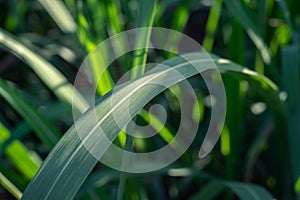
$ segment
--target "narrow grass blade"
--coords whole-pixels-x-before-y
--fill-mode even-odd
[[[274,128],[275,136],[274,134],[275,141],[274,145],[275,147],[274,151],[275,151],[278,159],[279,157],[282,163],[290,163],[289,158],[285,155],[288,155],[288,140],[286,132],[287,132],[287,122],[286,118],[284,102],[279,98],[279,91],[277,86],[264,76],[252,71],[245,69],[243,73],[236,73],[232,71],[227,73],[238,80],[247,80],[251,88],[255,88],[258,95],[266,104],[268,108],[272,114],[272,119],[275,127]],[[278,171],[278,175],[285,181],[282,183],[282,187],[287,187],[289,176],[289,171],[284,169],[288,168],[287,165],[280,165],[275,169]],[[253,78],[249,79],[245,76],[245,74]],[[230,65],[234,66],[236,64],[232,63]],[[253,82],[253,79],[258,80]],[[262,79],[264,81],[258,81]]]
[[[31,180],[38,170],[40,163],[35,159],[33,159],[28,150],[20,141],[16,140],[15,140],[9,144],[5,150],[5,154],[18,170],[25,178],[27,180]],[[0,145],[7,140],[10,136],[10,132],[0,123]]]
[[[180,0],[180,1],[174,13],[174,14],[170,28],[177,31],[183,32],[188,20],[189,16],[189,11],[188,9],[190,1],[182,0]],[[178,46],[175,44],[178,44],[178,39],[179,41],[178,35],[170,33],[167,39],[168,41],[167,45],[168,44],[172,44],[170,52],[168,52],[166,54],[166,58],[171,58],[173,54],[171,52],[177,52],[178,50]],[[161,6],[161,2],[159,5],[160,5],[157,10],[159,10],[156,12],[162,12],[160,11],[164,8],[159,7]]]
[[[22,193],[15,185],[0,172],[0,184],[8,191],[17,199],[21,199]]]
[[[29,185],[24,194],[23,199],[30,199],[34,198],[41,199],[57,199],[63,196],[65,200],[73,198],[76,193],[85,179],[97,162],[97,161],[86,148],[79,137],[76,128],[72,126],[54,148],[43,164],[39,171]],[[116,92],[113,97],[115,102],[124,101],[124,98],[129,98],[128,93],[131,92],[136,88],[140,88],[130,96],[131,101],[130,108],[132,115],[136,114],[144,105],[164,89],[156,85],[147,85],[147,81],[164,81],[166,85],[173,85],[180,81],[177,76],[167,76],[170,72],[168,69],[157,67],[147,73],[141,77],[130,81],[116,88]],[[103,154],[108,147],[102,140],[97,140],[97,128],[101,127],[107,134],[106,136],[112,141],[120,131],[118,125],[110,118],[113,112],[123,113],[126,106],[121,104],[111,105],[112,96],[109,94],[103,97],[96,106],[96,111],[97,115],[101,120],[96,126],[90,121],[90,117],[93,117],[93,112],[87,111],[78,121],[82,130],[86,132],[86,137],[82,139],[89,143],[91,142],[97,146],[97,151]],[[214,60],[220,70],[233,71],[238,75],[243,74],[242,78],[246,78],[259,85],[264,85],[262,92],[266,94],[272,101],[272,103],[276,103],[276,94],[278,95],[276,86],[268,79],[242,67],[214,56]],[[203,70],[208,69],[207,62],[199,57],[199,53],[192,53],[185,55],[190,57],[189,62],[187,62],[178,57],[169,60],[164,63],[181,73],[187,78],[199,73],[192,68],[189,63],[198,63],[199,67],[203,67]],[[122,119],[127,123],[132,119]],[[274,96],[275,102],[273,100]]]
[[[4,30],[0,28],[0,43],[5,47],[4,49],[8,50],[12,53],[19,57],[31,67],[32,69],[40,78],[54,93],[60,100],[66,104],[71,107],[72,101],[73,87],[61,73],[50,63],[40,56],[35,52],[31,50],[15,37],[9,33]],[[78,111],[84,112],[88,107],[87,103],[80,94],[75,91],[76,94],[80,100],[75,106],[77,107]]]
[[[80,8],[80,12],[78,14],[79,25],[78,32],[78,36],[82,44],[85,48],[87,52],[91,52],[89,55],[89,64],[91,68],[93,79],[93,81],[96,86],[97,92],[100,96],[104,95],[114,87],[114,82],[107,68],[106,70],[104,65],[107,52],[103,51],[101,51],[101,55],[99,52],[95,51],[93,53],[93,50],[96,46],[95,42],[92,37],[89,25],[83,13],[82,6],[81,4]],[[121,132],[121,134],[119,134],[118,138],[121,144],[123,144],[125,140],[126,136],[124,132]],[[94,13],[94,15],[99,17],[99,21],[103,23],[104,23],[104,16],[100,15],[99,13]],[[98,12],[102,11],[100,6],[104,6],[103,5],[99,5],[95,2],[91,1],[89,5],[94,5],[99,7],[99,11]],[[104,34],[100,34],[103,38],[101,39],[104,39]],[[115,45],[118,46],[120,45]]]
[[[92,35],[89,25],[85,16],[84,15],[82,10],[78,14],[78,20],[80,25],[79,25],[77,34],[82,44],[85,48],[88,53],[90,52],[89,57],[89,63],[91,67],[93,78],[94,81],[97,86],[97,90],[98,94],[102,96],[112,89],[114,85],[113,81],[110,74],[108,70],[104,68],[104,65],[106,56],[106,52],[102,51],[101,54],[98,52],[91,52],[97,45]],[[102,21],[102,19],[99,20]]]
[[[97,86],[97,90],[98,94],[102,96],[106,94],[108,92],[114,87],[114,83],[108,70],[104,68],[105,58],[105,56],[106,52],[101,52],[93,51],[93,52],[89,54],[89,62],[92,69],[94,81],[95,82]]]
[[[60,137],[60,135],[59,131],[48,122],[47,121],[42,115],[37,112],[35,108],[13,89],[3,80],[0,77],[0,95],[19,113],[31,127],[35,132],[37,135],[50,149],[56,144]]]
[[[291,14],[288,8],[287,7],[286,2],[283,0],[278,0],[275,2],[277,2],[282,13],[289,28],[292,36],[291,36],[294,42],[299,41],[296,34],[294,33],[293,22],[292,24]]]
[[[222,151],[223,155],[227,154],[226,159],[226,174],[228,179],[235,179],[235,161],[240,154],[241,150],[241,144],[243,144],[243,130],[240,125],[242,123],[243,115],[242,111],[244,99],[245,91],[242,91],[242,81],[229,76],[224,76],[224,80],[226,91],[227,104],[227,108],[225,126],[221,135],[221,146],[226,151]],[[231,24],[232,28],[229,42],[228,46],[229,50],[229,59],[242,65],[245,64],[245,33],[242,26],[238,23],[236,19],[232,19]]]
[[[174,15],[171,26],[171,29],[179,31],[184,31],[184,27],[186,26],[189,15],[189,12],[188,7],[189,1],[185,0],[180,0],[179,4],[177,8],[174,13]]]
[[[38,0],[57,24],[62,31],[65,32],[69,32],[73,33],[76,31],[77,27],[77,26],[74,20],[66,7],[63,2],[64,1],[58,0],[50,0],[52,1],[44,0]]]
[[[139,7],[137,21],[137,28],[144,27],[150,27],[152,26],[155,14],[156,0],[151,1],[147,0],[140,0],[139,3]],[[136,67],[142,65],[144,65],[146,62],[148,49],[139,49],[134,52],[133,65],[133,67],[131,77],[135,78],[144,73],[145,68],[143,67]],[[141,31],[137,37],[136,42],[136,46],[144,46],[144,47],[148,46],[150,38],[150,30],[152,29],[145,29],[145,31]]]
[[[120,16],[124,16],[123,15],[119,15],[119,13],[122,13],[120,2],[112,1],[113,0],[109,0],[105,2],[105,5],[106,9],[104,13],[107,13],[107,19],[110,23],[107,24],[109,35],[110,36],[116,35],[124,30],[124,24],[123,26],[124,19]],[[114,43],[116,54],[121,55],[122,50],[127,46],[126,42],[123,38],[119,38],[116,42],[115,40]],[[131,60],[123,56],[122,56],[118,58],[118,59],[121,64],[122,67],[124,72],[126,71],[126,64],[124,63],[129,63],[130,61]]]
[[[105,9],[106,1],[101,1],[101,2],[97,0],[87,0],[86,2],[87,8],[89,11],[88,13],[91,19],[93,19],[89,22],[91,23],[93,32],[95,32],[96,35],[94,35],[96,41],[101,41],[105,39],[106,39],[106,34],[107,28],[106,23],[110,24],[106,17],[108,13],[107,13]],[[79,15],[83,15],[84,11],[80,8],[77,13],[77,18]],[[80,22],[77,26],[81,26]],[[82,5],[80,6],[81,8],[82,6]],[[82,4],[85,5],[84,3]]]
[[[106,0],[106,5],[107,13],[110,23],[110,31],[112,35],[114,35],[121,32],[123,29],[123,27],[121,25],[121,21],[119,13],[121,13],[120,4],[119,2],[113,2],[112,0],[108,0],[107,2]]]
[[[205,37],[203,41],[203,48],[207,51],[211,51],[213,47],[214,40],[214,36],[217,29],[217,26],[218,24],[221,11],[222,5],[223,0],[217,0],[213,1],[213,4],[210,10],[210,11],[207,24],[206,25],[206,33]]]
[[[235,0],[224,0],[224,2],[231,13],[237,19],[247,32],[250,37],[260,52],[262,58],[266,64],[270,64],[271,60],[271,57],[267,46],[263,40],[261,33],[259,32],[258,25],[255,21],[251,14],[249,10],[243,1]]]
[[[282,61],[282,80],[284,89],[286,90],[288,95],[287,102],[286,114],[288,123],[288,132],[289,150],[289,154],[291,158],[291,162],[293,178],[295,185],[300,176],[300,163],[298,151],[299,147],[300,135],[299,136],[300,130],[299,122],[300,116],[300,90],[299,92],[300,84],[300,45],[292,45],[286,47],[282,49],[281,55]],[[300,199],[300,190],[296,191],[298,199]]]
[[[153,23],[155,14],[156,0],[151,1],[145,0],[139,0],[139,4],[137,20],[136,24],[137,28],[144,27],[151,27]],[[131,73],[131,77],[132,79],[137,77],[143,74],[145,70],[145,66],[147,57],[148,49],[144,48],[145,49],[137,49],[134,51],[133,60],[132,66],[133,66]],[[151,29],[146,29],[146,31],[141,31],[138,36],[137,34],[136,41],[136,46],[144,47],[148,46],[150,39]],[[122,131],[121,134],[119,134],[118,138],[121,142],[121,137],[126,138],[126,137]]]

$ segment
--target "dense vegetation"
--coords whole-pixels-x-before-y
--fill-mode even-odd
[[[24,199],[212,199],[300,199],[300,160],[299,156],[300,128],[300,45],[300,3],[296,0],[125,0],[50,1],[0,0],[0,111],[0,199],[20,199],[23,194]],[[80,147],[80,140],[73,125],[72,104],[73,85],[79,68],[85,57],[102,41],[123,31],[139,27],[164,27],[184,33],[198,41],[211,56],[222,73],[227,99],[227,107],[225,124],[221,136],[213,150],[202,160],[197,156],[210,120],[211,110],[207,88],[201,76],[193,72],[188,68],[182,70],[189,75],[188,80],[196,93],[200,112],[192,113],[200,125],[195,139],[189,148],[178,160],[167,167],[153,172],[139,174],[120,172],[96,161],[86,149]],[[164,127],[152,139],[141,139],[127,136],[108,121],[104,122],[115,139],[114,144],[138,152],[147,152],[160,148],[172,139],[180,121],[179,101],[174,94],[181,95],[181,86],[175,80],[170,90],[159,93],[156,87],[140,90],[139,95],[146,95],[132,103],[133,114],[138,114],[134,120],[141,125],[149,124],[156,130],[163,123],[147,112],[153,103],[164,107],[168,117]],[[175,67],[182,63],[174,54],[157,50],[141,51],[137,50],[124,55],[110,65],[105,72],[101,62],[95,62],[90,64],[94,79],[104,70],[104,77],[97,82],[97,114],[102,117],[112,108],[104,104],[113,98],[122,99],[122,95],[112,96],[109,92],[121,76],[131,69],[131,82],[119,90],[127,92],[138,86],[136,81],[147,81],[147,76],[142,77],[144,71],[134,67],[148,62],[159,63],[165,60]],[[76,101],[73,107],[84,112],[87,107],[84,102]],[[79,121],[83,124],[89,124],[90,115],[88,111]],[[227,58],[226,62],[218,62],[219,58]],[[147,46],[147,39],[139,45]],[[196,55],[191,55],[191,59],[199,59]],[[115,109],[123,110],[121,105]],[[144,100],[151,97],[151,102]],[[135,55],[142,53],[141,57]]]

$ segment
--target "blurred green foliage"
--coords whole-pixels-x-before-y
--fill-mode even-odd
[[[209,108],[205,103],[207,89],[202,79],[198,75],[189,79],[199,98],[201,114],[199,118],[201,129],[189,150],[177,161],[166,169],[146,174],[123,174],[98,163],[76,194],[75,199],[113,199],[117,198],[132,199],[234,199],[238,197],[244,199],[252,199],[248,187],[259,194],[264,187],[275,199],[300,199],[300,159],[298,154],[300,139],[300,62],[299,53],[300,3],[296,0],[148,0],[89,0],[85,1],[65,0],[46,1],[0,0],[0,120],[0,184],[0,199],[10,199],[19,198],[33,177],[41,163],[47,156],[55,144],[73,122],[71,110],[72,98],[72,85],[79,67],[86,55],[102,41],[111,36],[129,29],[146,26],[155,26],[173,29],[184,33],[195,39],[208,51],[229,59],[256,72],[261,76],[270,79],[279,90],[278,94],[282,102],[265,93],[267,85],[253,85],[242,75],[227,72],[223,75],[227,97],[227,110],[226,123],[219,142],[209,156],[203,159],[198,159],[198,152],[210,117]],[[113,63],[98,82],[97,98],[102,96],[114,87],[114,82],[133,66],[144,64],[148,61],[158,62],[173,56],[165,52],[146,51],[142,58],[135,58],[139,51],[123,56]],[[154,98],[152,103],[158,103],[167,107],[169,119],[164,130],[167,134],[175,132],[179,122],[179,111],[176,98],[168,91]],[[151,141],[135,140],[137,147],[141,152],[161,147],[164,141],[158,137]],[[94,79],[104,70],[99,62],[91,61]],[[125,133],[121,133],[115,143],[121,146],[125,145]],[[145,116],[139,115],[136,120],[140,123],[147,123],[147,112],[143,111]],[[76,105],[78,110],[85,110],[86,105],[83,99],[80,104]],[[144,71],[134,70],[132,77],[140,76]],[[143,35],[140,41],[147,42],[147,36]],[[124,45],[120,40],[120,48]],[[281,114],[274,117],[273,113]],[[281,103],[284,103],[283,113]],[[245,185],[251,183],[256,185]],[[263,199],[268,197],[257,197]]]

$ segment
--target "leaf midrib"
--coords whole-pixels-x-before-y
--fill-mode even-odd
[[[185,65],[188,65],[192,63],[198,63],[210,61],[213,61],[213,59],[196,59],[196,60],[185,62],[173,67],[171,67],[164,71],[159,73],[148,79],[142,84],[137,87],[133,90],[120,101],[115,105],[117,106],[112,107],[105,116],[102,117],[102,118],[93,128],[82,141],[79,146],[75,149],[70,157],[59,173],[51,186],[48,191],[45,197],[46,200],[48,198],[56,183],[58,182],[59,178],[63,173],[69,164],[73,159],[78,152],[83,146],[86,140],[90,139],[89,138],[93,133],[101,124],[112,112],[118,108],[121,103],[122,103],[135,92],[148,83],[159,76],[163,75],[167,73],[172,70],[174,70]]]

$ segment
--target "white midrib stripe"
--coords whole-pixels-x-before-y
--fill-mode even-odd
[[[120,101],[116,104],[116,106],[111,109],[94,127],[87,135],[82,141],[80,144],[72,154],[68,161],[67,162],[57,176],[57,177],[51,186],[48,190],[48,192],[44,199],[47,199],[49,196],[55,185],[64,171],[80,149],[84,144],[85,142],[89,137],[100,125],[115,109],[136,91],[146,84],[151,81],[157,77],[166,73],[170,71],[178,68],[187,64],[196,63],[200,62],[199,63],[203,62],[212,61],[212,63],[214,59],[197,59],[199,60],[190,61],[180,64],[174,67],[172,67],[160,73],[145,81],[144,84],[140,85],[127,95]],[[216,69],[218,69],[217,66]]]

